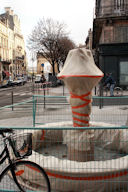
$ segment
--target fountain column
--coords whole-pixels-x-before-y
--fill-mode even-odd
[[[93,57],[90,50],[86,50],[85,48],[79,48],[77,49],[71,50],[68,55],[63,68],[61,72],[59,73],[58,78],[59,78],[63,79],[70,92],[70,103],[72,111],[73,122],[73,126],[76,127],[88,127],[88,129],[86,130],[79,130],[69,131],[67,132],[68,136],[68,144],[67,142],[68,150],[68,157],[70,160],[83,161],[87,161],[94,160],[94,131],[89,129],[90,124],[89,123],[91,111],[92,94],[92,90],[93,88],[99,81],[102,78],[103,74],[97,67],[94,62]]]

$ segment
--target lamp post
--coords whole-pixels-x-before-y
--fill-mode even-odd
[[[33,64],[35,59],[34,60],[35,57],[33,52],[32,54],[31,60],[32,62],[32,81],[33,83],[34,75],[34,68]]]

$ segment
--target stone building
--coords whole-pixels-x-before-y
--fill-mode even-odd
[[[0,81],[4,80],[3,79],[2,71],[8,72],[8,73],[13,79],[17,76],[26,74],[26,70],[27,66],[26,57],[25,47],[24,40],[23,36],[21,32],[20,21],[17,15],[14,14],[10,7],[6,7],[5,9],[5,13],[1,14],[0,15]]]
[[[26,74],[26,58],[25,45],[23,36],[21,32],[20,21],[17,15],[15,15],[13,16],[14,28],[14,44],[13,57],[13,61],[15,65],[15,73],[18,75]]]
[[[85,41],[86,48],[92,51],[92,32],[91,27],[88,32],[88,35]]]
[[[97,64],[102,70],[105,73],[111,72],[115,78],[117,84],[125,88],[128,84],[128,0],[96,0],[96,2],[95,13],[96,17],[93,22],[93,48],[95,51],[95,59]]]
[[[44,71],[44,63],[48,61],[47,60],[39,54],[37,54],[37,74],[42,74]]]
[[[47,64],[48,60],[44,58],[44,57],[39,54],[37,54],[37,74],[40,74],[44,72],[44,66],[46,62]],[[57,74],[58,73],[57,64],[55,64],[55,73]],[[52,66],[51,67],[51,71],[50,69],[51,73],[53,73]]]
[[[4,70],[9,71],[9,66],[11,63],[11,61],[9,57],[8,41],[8,33],[6,20],[2,19],[0,19],[0,81],[4,80],[3,79],[2,72]]]

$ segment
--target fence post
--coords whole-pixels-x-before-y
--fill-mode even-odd
[[[32,81],[32,91],[34,94],[34,83]]]
[[[46,82],[47,95],[49,95],[49,89],[48,82]]]
[[[95,96],[97,92],[97,87],[95,85]]]
[[[63,83],[63,97],[64,95],[64,81]]]
[[[99,89],[100,93],[99,105],[99,109],[102,109],[103,107],[103,87],[101,82],[100,84],[100,91]]]
[[[13,92],[13,88],[12,87],[11,95],[12,107],[12,112],[14,108],[13,104],[14,104]]]
[[[35,111],[35,98],[33,94],[32,98],[33,96],[33,127],[35,127],[35,114],[36,116]]]
[[[44,110],[45,108],[45,87],[44,89]]]

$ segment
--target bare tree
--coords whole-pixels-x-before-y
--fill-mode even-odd
[[[57,59],[57,65],[58,63],[57,68],[58,66],[58,72],[59,70],[59,65],[62,64],[63,65],[66,59],[67,55],[70,50],[75,48],[76,47],[75,43],[68,37],[66,36],[61,38],[58,40],[58,44],[57,47],[58,45],[57,49],[58,47],[57,54],[58,54]]]
[[[60,59],[60,55],[58,52],[60,49],[60,43],[63,38],[67,37],[68,33],[65,30],[66,26],[64,23],[60,23],[57,21],[52,20],[54,19],[46,19],[46,21],[43,17],[43,19],[39,21],[29,37],[28,41],[29,49],[41,55],[45,58],[51,63],[53,70],[53,75],[55,75],[55,63],[56,63],[61,60],[57,58],[59,57]]]

